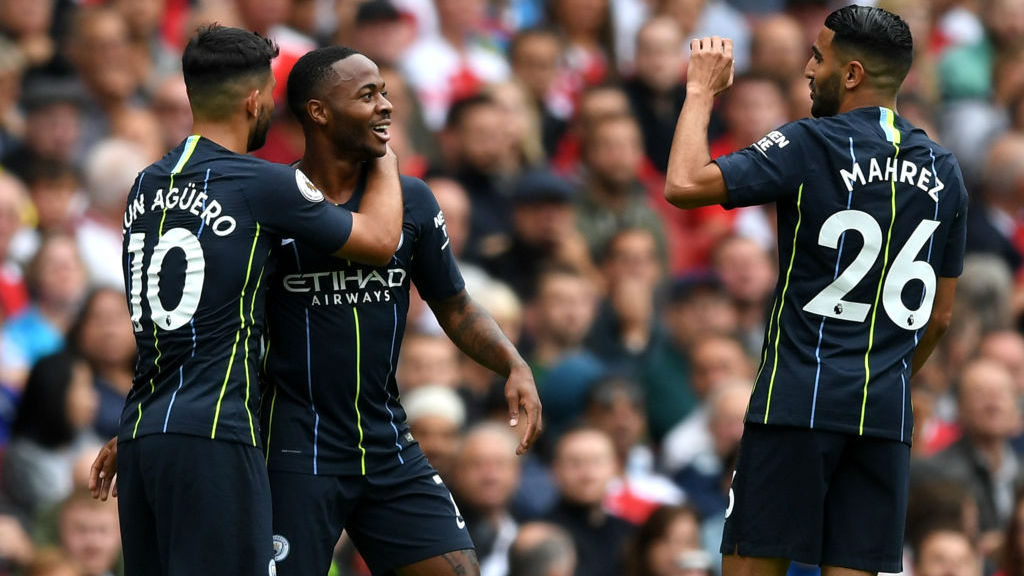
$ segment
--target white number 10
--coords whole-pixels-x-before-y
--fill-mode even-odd
[[[153,251],[146,276],[146,295],[154,324],[165,330],[174,330],[188,323],[192,318],[198,307],[205,278],[205,258],[199,239],[191,232],[183,228],[173,228],[161,236]],[[143,280],[143,252],[145,241],[145,233],[132,233],[129,238],[128,249],[130,256],[130,274],[129,303],[131,319],[135,331],[141,331]],[[186,268],[181,297],[176,306],[171,310],[165,310],[160,299],[160,275],[164,261],[168,253],[175,248],[183,250],[186,260]]]
[[[825,221],[820,231],[818,241],[821,246],[836,249],[843,234],[848,230],[856,230],[863,239],[863,247],[847,268],[813,298],[803,309],[808,312],[832,318],[863,323],[870,310],[872,304],[848,301],[843,299],[868,273],[882,249],[882,231],[876,220],[867,213],[857,210],[844,210],[834,214]],[[927,262],[915,259],[939,225],[937,221],[925,219],[921,221],[892,261],[882,289],[882,305],[891,320],[898,326],[907,330],[915,330],[921,327],[930,316],[935,295],[936,277],[934,270]],[[909,309],[902,301],[902,290],[913,280],[920,280],[924,286],[924,297],[917,309]]]

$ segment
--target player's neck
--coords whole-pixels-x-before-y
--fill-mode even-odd
[[[359,182],[363,166],[361,162],[348,158],[341,158],[326,147],[307,141],[308,145],[299,166],[302,170],[324,194],[327,199],[334,203],[341,204],[349,200],[355,192]]]
[[[228,121],[215,121],[198,119],[194,121],[192,133],[212,141],[224,148],[239,154],[244,154],[248,152],[249,129],[247,125],[238,125],[234,122]]]
[[[839,113],[845,113],[856,109],[868,107],[879,107],[888,108],[894,111],[896,110],[896,96],[881,95],[873,91],[865,91],[863,92],[847,92],[840,105]]]

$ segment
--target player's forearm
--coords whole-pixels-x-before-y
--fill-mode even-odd
[[[709,90],[696,89],[689,87],[677,124],[672,144],[666,175],[665,197],[670,203],[681,208],[692,208],[710,204],[703,197],[699,179],[701,171],[711,164],[711,159],[708,141],[708,130],[714,97]]]
[[[925,363],[948,329],[948,322],[938,321],[934,318],[929,324],[917,346],[912,362],[912,376],[916,374]]]
[[[361,226],[361,232],[365,235],[373,258],[377,260],[376,264],[383,265],[388,263],[397,247],[402,228],[403,208],[401,185],[397,163],[392,156],[374,160],[368,172],[365,192],[360,202],[359,213],[353,215],[354,219],[365,219],[365,225]]]
[[[491,315],[478,304],[464,290],[455,296],[442,300],[430,301],[429,304],[443,329],[459,349],[475,361],[506,378],[515,366],[525,367],[526,363]]]

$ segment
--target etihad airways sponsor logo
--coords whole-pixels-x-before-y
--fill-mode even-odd
[[[315,306],[388,302],[392,302],[392,289],[403,287],[408,274],[403,268],[391,268],[384,270],[343,270],[287,275],[282,280],[282,287],[291,294],[312,294],[311,305]]]

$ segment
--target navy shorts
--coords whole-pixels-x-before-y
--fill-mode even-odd
[[[225,574],[251,576],[274,576],[270,495],[264,459],[259,448],[238,443],[178,434],[157,434],[119,443],[117,485],[125,574],[136,576],[194,576],[198,574]]]
[[[746,423],[732,483],[721,549],[723,554],[767,558],[783,558],[807,564],[835,566],[873,572],[901,573],[905,521],[909,481],[910,446],[902,442],[805,428]]]
[[[327,575],[339,535],[345,529],[373,574],[385,574],[397,568],[452,551],[474,548],[464,521],[450,492],[424,456],[384,472],[366,476],[335,476],[276,471],[270,472],[273,513],[275,559],[279,576]]]

